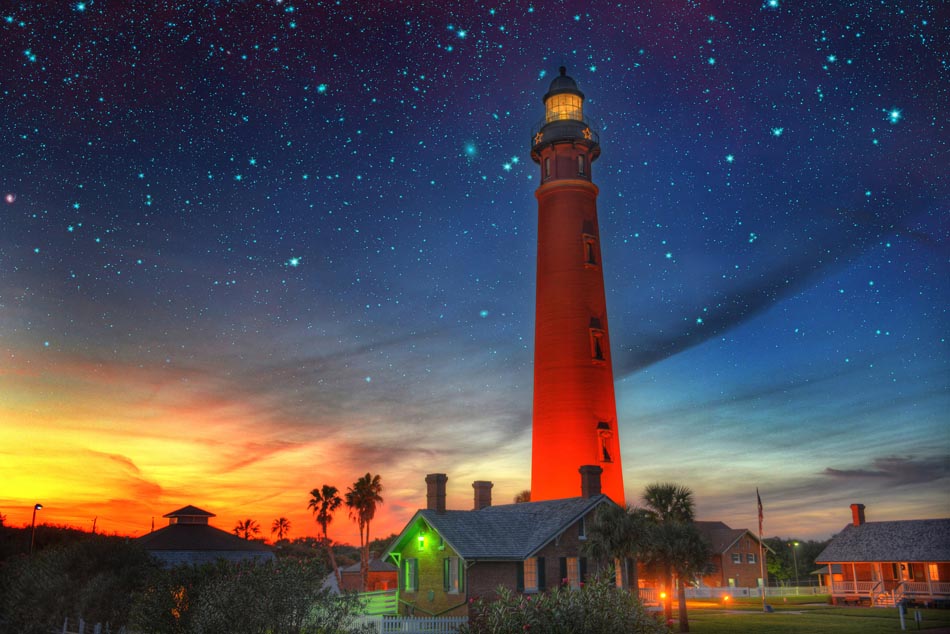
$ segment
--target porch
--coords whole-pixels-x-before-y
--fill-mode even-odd
[[[894,606],[902,602],[934,607],[950,606],[950,582],[941,580],[950,578],[950,564],[945,563],[897,562],[851,562],[841,564],[841,572],[832,574],[831,590],[832,602],[836,604],[849,604],[888,607]]]

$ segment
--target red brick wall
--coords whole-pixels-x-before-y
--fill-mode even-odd
[[[756,587],[761,574],[761,569],[759,559],[759,545],[757,541],[746,533],[732,548],[720,556],[719,567],[721,572],[717,584],[714,577],[710,578],[706,585],[715,586],[728,586],[730,578],[734,580],[734,585],[738,587]],[[741,563],[733,563],[733,553],[740,554]],[[754,555],[754,563],[749,563],[748,558],[749,554]]]

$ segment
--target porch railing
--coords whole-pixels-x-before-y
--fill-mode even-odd
[[[870,595],[877,587],[882,582],[878,581],[834,581],[832,585],[832,594],[843,594]]]

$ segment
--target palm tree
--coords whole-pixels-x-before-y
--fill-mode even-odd
[[[339,491],[335,486],[324,484],[320,489],[314,488],[310,493],[311,498],[308,503],[308,507],[314,513],[316,521],[323,529],[323,543],[328,552],[328,556],[339,586],[342,587],[341,573],[338,568],[331,542],[328,537],[328,525],[332,522],[333,514],[342,505],[343,501],[339,495]]]
[[[666,594],[664,601],[664,611],[667,622],[672,621],[672,584],[673,572],[682,570],[689,573],[690,567],[683,564],[683,549],[687,550],[694,545],[692,537],[687,534],[684,525],[690,526],[695,532],[693,493],[689,488],[672,483],[654,483],[646,487],[643,495],[647,515],[653,522],[647,555],[649,559],[661,567],[663,574],[663,583]],[[684,582],[684,575],[678,574],[677,583],[679,591],[680,631],[688,632]]]
[[[252,519],[246,519],[237,523],[233,530],[234,534],[246,540],[250,540],[252,536],[260,533],[259,523]]]
[[[345,495],[345,502],[350,511],[350,517],[358,524],[360,535],[361,573],[361,586],[364,592],[367,588],[369,560],[369,534],[370,522],[374,518],[377,504],[383,503],[383,499],[380,494],[382,490],[381,479],[379,475],[372,476],[369,472],[362,476],[348,490]]]
[[[631,506],[625,508],[612,504],[605,504],[598,508],[591,524],[587,529],[587,540],[584,545],[584,549],[591,557],[603,561],[613,561],[622,567],[627,560],[633,560],[633,564],[629,572],[628,586],[635,590],[638,586],[636,561],[640,552],[647,544],[649,525],[649,520],[644,510]]]
[[[277,532],[277,541],[281,541],[289,532],[292,523],[285,517],[281,517],[274,520],[272,526],[272,534]]]

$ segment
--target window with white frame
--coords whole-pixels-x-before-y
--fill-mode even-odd
[[[755,564],[756,562],[756,554],[751,552],[747,554],[747,563],[750,564]]]
[[[463,584],[463,577],[464,565],[461,559],[457,557],[448,557],[443,560],[443,589],[448,593],[453,594],[457,594],[461,592]]]
[[[404,573],[404,587],[407,592],[414,592],[418,590],[418,559],[414,558],[405,558]]]
[[[741,564],[742,562],[742,557],[741,553],[732,553],[731,558],[732,556],[732,563],[735,564]]]

